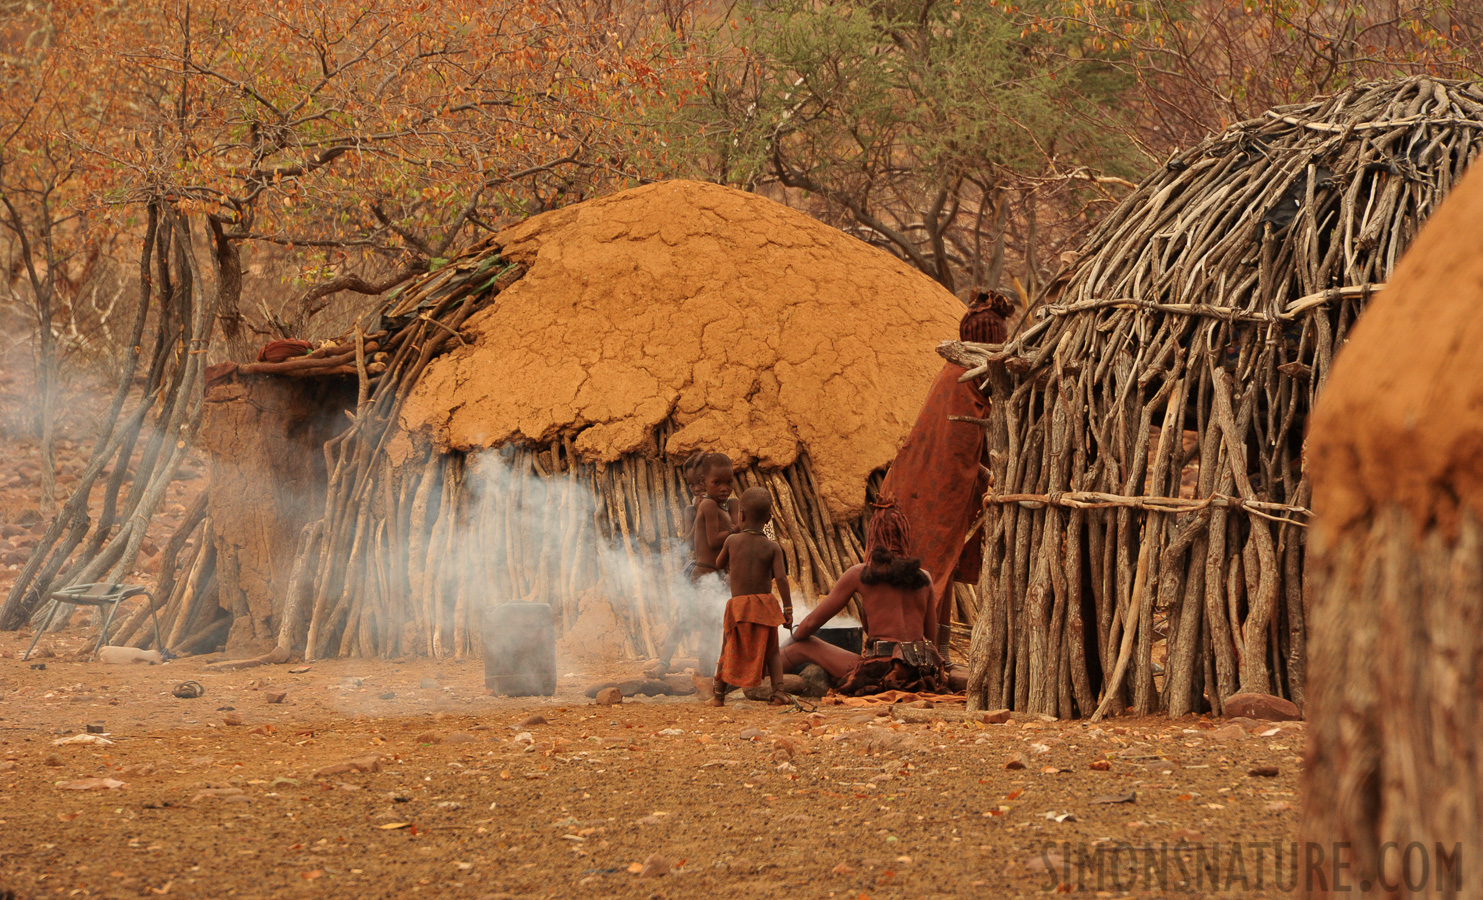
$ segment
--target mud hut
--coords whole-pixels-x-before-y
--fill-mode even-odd
[[[675,551],[689,494],[677,467],[696,449],[728,453],[737,464],[739,486],[762,485],[776,498],[775,529],[805,603],[861,558],[861,517],[870,488],[909,430],[940,363],[929,348],[955,333],[963,307],[952,295],[896,259],[771,200],[715,185],[667,181],[544,214],[517,224],[396,293],[344,340],[318,350],[269,347],[259,362],[215,370],[201,441],[212,456],[211,498],[201,524],[212,537],[186,556],[165,592],[172,635],[229,627],[228,651],[324,656],[465,655],[476,650],[480,611],[492,602],[540,601],[555,607],[560,628],[618,642],[627,653],[650,656],[664,636],[681,575]]]
[[[985,564],[971,654],[970,701],[1068,717],[1122,708],[1179,715],[1222,706],[1237,691],[1275,694],[1304,705],[1306,625],[1303,584],[1311,489],[1302,449],[1308,415],[1331,370],[1334,353],[1425,219],[1483,145],[1483,89],[1474,84],[1415,79],[1368,85],[1243,122],[1167,161],[1097,227],[1075,262],[1060,273],[1009,341],[1001,345],[948,345],[942,352],[969,368],[994,402],[986,428],[995,486],[987,499]]]
[[[1483,897],[1483,871],[1463,864],[1465,848],[1483,846],[1483,784],[1478,777],[1474,738],[1483,722],[1477,685],[1483,660],[1483,539],[1483,418],[1483,352],[1483,172],[1475,168],[1419,234],[1386,290],[1357,326],[1315,411],[1309,443],[1317,518],[1311,548],[1312,667],[1308,764],[1304,766],[1303,840],[1353,848],[1343,865],[1357,884],[1411,885],[1429,877],[1440,893]],[[1337,883],[1332,865],[1319,884]]]

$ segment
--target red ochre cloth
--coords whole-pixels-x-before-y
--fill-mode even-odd
[[[734,596],[727,601],[724,618],[723,643],[716,677],[727,685],[746,688],[760,685],[766,672],[766,660],[769,652],[776,648],[778,626],[783,625],[784,619],[780,604],[771,593]]]
[[[988,406],[976,389],[958,380],[967,370],[952,363],[946,364],[933,385],[912,429],[890,467],[881,490],[881,496],[891,496],[910,524],[910,552],[933,577],[933,598],[941,607],[959,562],[968,532],[980,513],[987,484],[980,477],[984,443],[984,430],[976,423],[950,420],[949,416],[986,417]],[[976,573],[964,573],[965,578],[976,579]]]

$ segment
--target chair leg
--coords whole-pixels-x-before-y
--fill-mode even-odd
[[[115,600],[103,615],[103,620],[99,635],[95,644],[95,649],[90,661],[95,661],[108,638],[108,633],[112,618],[122,598]]]
[[[168,652],[163,643],[160,633],[154,597],[152,593],[144,593],[149,603],[156,636],[156,649],[160,651],[162,658]]]
[[[49,609],[44,620],[37,630],[29,647],[21,661],[27,661],[42,633],[44,633],[52,620],[60,602],[56,600],[51,600]]]

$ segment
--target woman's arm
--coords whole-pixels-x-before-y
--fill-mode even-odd
[[[850,568],[844,573],[824,600],[805,617],[793,633],[795,641],[806,639],[841,611],[858,590],[860,586],[860,574],[864,568],[863,563]]]

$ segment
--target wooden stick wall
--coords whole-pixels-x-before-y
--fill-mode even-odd
[[[1361,88],[1239,125],[1177,158],[1138,188],[1088,239],[1089,255],[1060,277],[1018,336],[1003,346],[945,344],[943,355],[969,368],[993,400],[987,430],[995,488],[986,509],[988,543],[971,654],[970,702],[1068,717],[1096,715],[1123,708],[1180,715],[1212,708],[1237,691],[1267,692],[1304,702],[1306,625],[1303,600],[1304,538],[1310,489],[1301,454],[1306,417],[1340,347],[1373,290],[1379,290],[1422,221],[1483,147],[1483,87],[1418,78]]]

